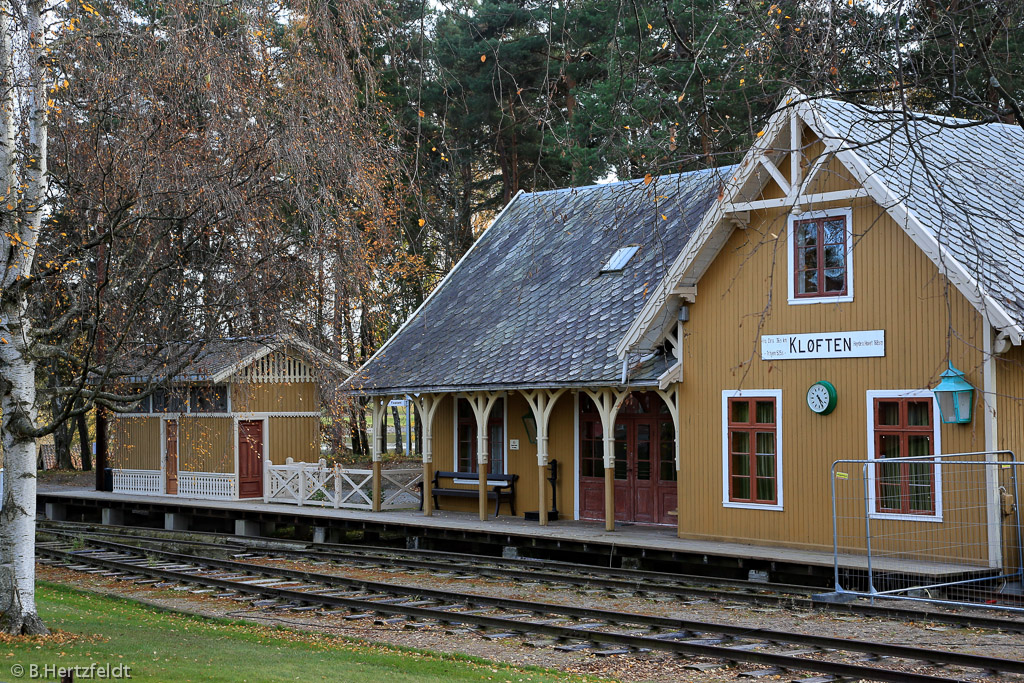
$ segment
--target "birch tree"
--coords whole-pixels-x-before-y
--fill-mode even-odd
[[[141,365],[154,369],[145,392],[167,383],[211,338],[300,331],[329,350],[330,315],[311,316],[319,294],[309,264],[323,262],[339,271],[365,273],[368,280],[401,266],[371,262],[402,249],[386,198],[394,152],[386,144],[387,115],[377,104],[370,65],[362,54],[365,27],[372,22],[369,0],[222,3],[168,0],[142,4],[115,0],[44,5],[41,0],[0,0],[3,64],[1,212],[6,239],[0,272],[0,391],[6,474],[0,516],[0,628],[11,633],[44,633],[33,602],[36,439],[98,407],[108,411],[128,411],[139,398],[122,380]],[[36,405],[55,396],[61,409],[41,417]],[[55,364],[62,368],[55,381],[42,381]],[[348,258],[371,260],[349,267]]]
[[[34,592],[34,554],[20,551],[34,544],[36,501],[36,446],[33,434],[36,418],[36,387],[35,362],[27,353],[26,345],[31,333],[26,285],[31,281],[40,228],[46,216],[48,99],[47,94],[47,40],[54,27],[43,0],[28,0],[24,5],[5,0],[0,5],[0,168],[3,207],[0,213],[5,240],[0,256],[0,398],[5,470],[2,514],[0,521],[0,599],[5,602],[0,625],[8,633],[44,633],[48,631],[36,612]]]

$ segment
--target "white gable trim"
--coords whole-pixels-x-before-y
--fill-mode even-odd
[[[670,296],[684,274],[690,271],[699,255],[708,247],[713,251],[709,263],[719,251],[727,238],[728,234],[716,244],[711,242],[725,216],[727,207],[734,203],[739,192],[760,165],[759,161],[774,144],[785,126],[791,120],[790,113],[791,106],[802,94],[795,88],[789,91],[783,101],[785,105],[779,107],[769,120],[762,134],[746,154],[732,178],[726,182],[718,198],[705,214],[693,236],[671,265],[662,280],[656,287],[652,296],[646,303],[622,339],[616,346],[617,356],[624,357],[644,337],[653,322],[668,305]],[[734,227],[730,224],[729,235]],[[692,280],[699,279],[702,272]]]
[[[748,151],[735,174],[725,185],[718,199],[706,213],[694,235],[674,261],[616,348],[617,355],[623,357],[647,336],[655,320],[665,312],[676,284],[695,284],[717,256],[734,228],[730,222],[722,225],[740,190],[750,179],[769,149],[775,147],[786,123],[790,121],[791,111],[817,134],[827,148],[851,173],[864,190],[851,192],[849,198],[867,196],[882,207],[979,313],[989,316],[996,328],[1010,337],[1014,344],[1020,345],[1024,339],[1024,329],[1011,318],[1001,304],[985,291],[981,285],[938,241],[909,209],[867,165],[814,107],[813,101],[792,88],[770,119],[763,133]],[[798,199],[792,193],[784,199],[764,201],[766,206],[787,206]],[[698,259],[707,248],[712,251],[702,259]],[[761,182],[763,187],[770,175]]]

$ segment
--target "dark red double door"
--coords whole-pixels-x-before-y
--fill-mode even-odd
[[[615,519],[619,521],[670,524],[675,524],[676,495],[675,440],[673,421],[660,397],[652,393],[631,395],[621,409],[614,428],[614,451],[615,455],[614,484]],[[591,519],[604,519],[603,429],[596,408],[590,400],[581,398],[580,417],[581,432],[580,437],[581,467],[580,485],[581,517]]]

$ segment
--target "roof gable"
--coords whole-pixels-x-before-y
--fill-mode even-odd
[[[365,393],[527,386],[581,386],[619,382],[622,364],[612,348],[619,338],[711,202],[722,180],[720,169],[636,181],[517,195],[423,304],[347,384]],[[641,246],[620,272],[600,273],[618,248],[637,243]],[[656,377],[659,369],[647,368]]]
[[[730,236],[739,211],[807,203],[869,197],[885,209],[958,290],[999,329],[1020,344],[1024,318],[1024,229],[1020,221],[1024,192],[1024,168],[1019,150],[1024,149],[1024,129],[1013,126],[936,119],[928,116],[878,110],[826,99],[810,99],[793,90],[786,96],[697,229],[615,349],[621,355],[658,343],[665,321],[675,313],[680,286],[694,286]],[[849,171],[859,188],[807,196],[819,170],[833,157]],[[802,147],[800,130],[805,125],[825,144],[826,151],[805,172],[798,166],[799,156],[789,153]],[[786,196],[773,199],[759,198],[768,184],[778,185]],[[788,180],[774,164],[788,156],[791,166]],[[979,152],[989,156],[979,162]]]

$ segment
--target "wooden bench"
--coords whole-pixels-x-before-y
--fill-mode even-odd
[[[432,479],[432,495],[435,509],[440,509],[438,502],[438,496],[479,498],[478,479],[478,474],[473,472],[436,471]],[[501,501],[508,501],[512,516],[515,516],[515,484],[520,475],[515,474],[507,475],[499,474],[492,474],[487,476],[487,498],[495,500],[495,517],[499,514]],[[451,484],[469,485],[474,488],[457,488],[441,486],[441,480],[451,480]],[[421,492],[420,509],[423,510],[423,488],[421,483],[420,488]]]

